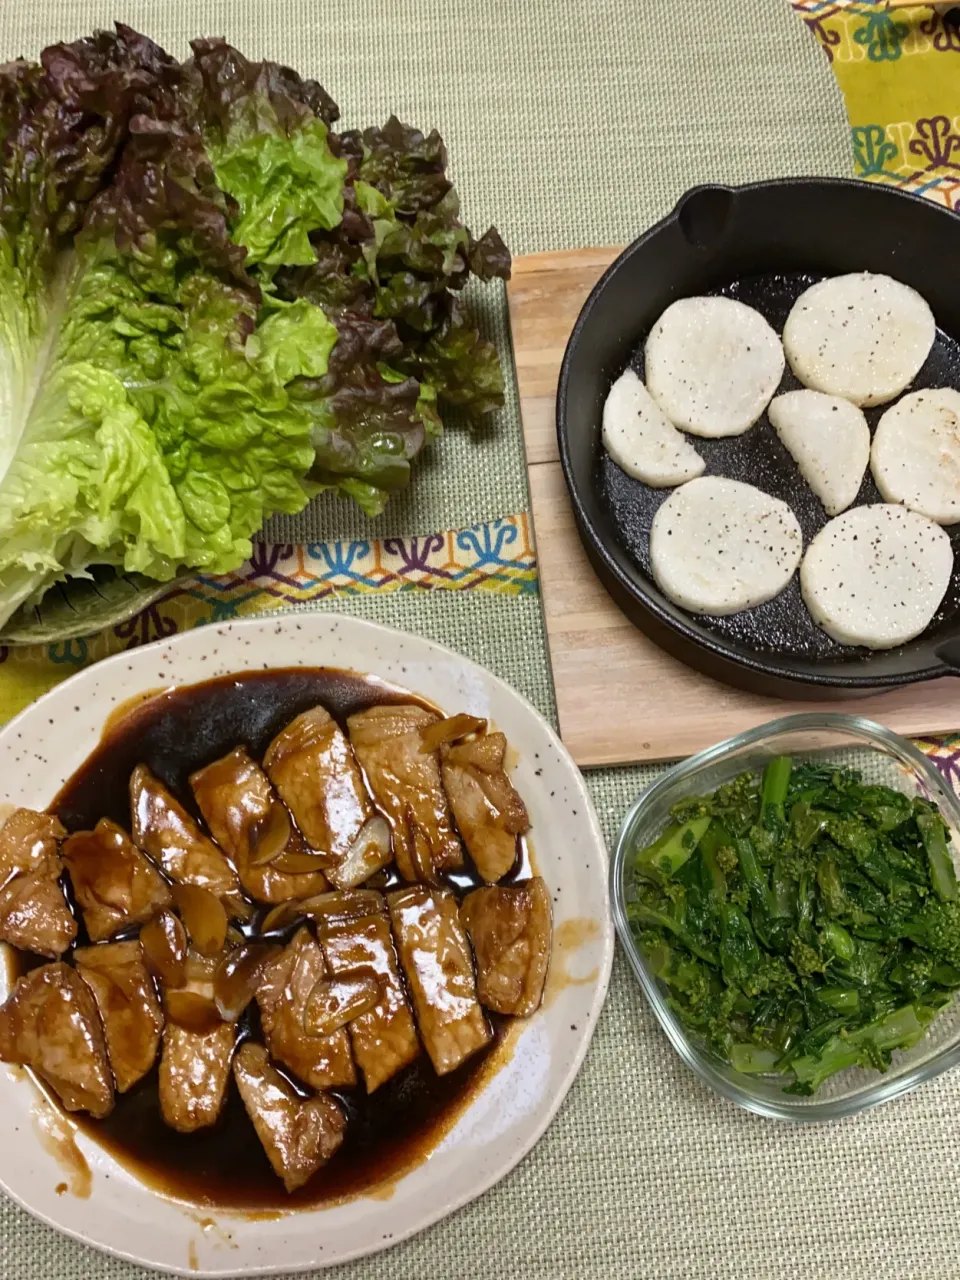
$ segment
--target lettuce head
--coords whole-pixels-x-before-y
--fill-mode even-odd
[[[390,120],[383,130],[336,135],[337,107],[320,86],[277,64],[249,62],[222,40],[195,40],[191,59],[181,64],[145,37],[120,24],[114,32],[46,49],[37,64],[21,60],[0,67],[0,624],[62,579],[105,565],[166,580],[188,569],[227,573],[251,553],[251,538],[271,512],[296,512],[322,487],[338,488],[374,515],[409,478],[411,460],[440,427],[443,404],[482,414],[503,401],[497,352],[471,326],[457,298],[468,278],[509,274],[509,257],[494,230],[477,242],[460,222],[442,143]]]

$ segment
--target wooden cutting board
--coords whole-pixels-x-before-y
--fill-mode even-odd
[[[870,697],[828,702],[791,701],[755,696],[711,680],[672,658],[627,621],[595,575],[580,544],[559,461],[554,417],[557,380],[567,338],[590,289],[620,250],[616,248],[592,248],[516,258],[508,298],[527,458],[530,493],[550,658],[554,679],[561,737],[581,767],[673,759],[699,751],[747,728],[789,713],[818,710],[846,711],[870,717],[899,732],[916,736],[960,729],[960,680],[947,678]]]

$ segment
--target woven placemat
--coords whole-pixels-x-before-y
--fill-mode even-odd
[[[0,58],[27,53],[121,17],[179,53],[193,34],[224,34],[251,55],[275,57],[321,79],[341,103],[347,124],[382,120],[391,111],[446,135],[467,219],[478,230],[494,220],[515,252],[629,240],[698,181],[738,182],[777,175],[849,172],[849,141],[840,96],[826,60],[786,3],[770,0],[713,5],[657,0],[546,0],[478,5],[472,0],[123,0],[107,7],[102,0],[6,0],[0,7]],[[391,1280],[501,1280],[505,1275],[554,1280],[618,1277],[851,1277],[939,1275],[954,1270],[960,1234],[950,1210],[950,1124],[960,1111],[960,1083],[945,1079],[880,1112],[830,1129],[798,1130],[752,1119],[708,1095],[672,1054],[621,962],[588,1060],[561,1114],[533,1153],[501,1185],[451,1219],[377,1259],[344,1267],[336,1275]],[[340,502],[322,499],[299,521],[275,522],[267,539],[285,541],[422,534],[526,510],[519,427],[514,398],[483,440],[453,426],[410,492],[371,527]],[[538,596],[413,590],[324,600],[323,607],[344,609],[439,639],[490,666],[553,716]],[[147,1273],[68,1242],[0,1199],[0,1279],[7,1280],[138,1280]],[[653,768],[593,773],[588,778],[608,835]],[[483,323],[508,352],[502,296],[487,290]]]

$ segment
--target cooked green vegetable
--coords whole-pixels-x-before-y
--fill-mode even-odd
[[[482,279],[509,275],[510,257],[494,229],[476,242],[460,221],[442,142],[391,120],[383,129],[336,135],[337,107],[319,85],[273,63],[250,63],[222,40],[197,40],[190,61],[182,63],[122,24],[115,32],[44,50],[39,65],[21,60],[0,67],[0,623],[62,578],[101,563],[166,580],[185,567],[225,573],[250,552],[250,537],[272,511],[296,512],[319,488],[337,487],[374,515],[409,478],[410,460],[440,428],[443,403],[480,415],[502,402],[503,384],[496,352],[467,321],[457,299],[472,272]]]
[[[679,1017],[713,1052],[742,1072],[784,1073],[786,1091],[811,1095],[831,1074],[853,1065],[887,1070],[892,1050],[912,1047],[960,986],[960,906],[950,833],[934,803],[867,782],[853,769],[772,759],[761,777],[744,773],[707,796],[688,798],[673,807],[673,822],[655,843],[634,854],[635,899],[627,907],[635,936]]]

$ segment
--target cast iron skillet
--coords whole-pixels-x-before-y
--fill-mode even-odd
[[[626,476],[606,456],[600,444],[602,406],[612,381],[630,364],[643,376],[642,343],[662,311],[679,297],[720,292],[758,308],[779,332],[796,297],[817,278],[863,270],[889,274],[917,289],[931,305],[939,325],[936,346],[911,388],[960,385],[960,217],[939,205],[890,188],[851,180],[796,179],[765,182],[736,189],[709,185],[688,192],[670,215],[633,243],[605,273],[585,303],[568,342],[559,380],[557,411],[559,451],[581,538],[597,574],[628,617],[666,650],[705,673],[756,692],[782,696],[841,697],[922,681],[960,670],[960,524],[950,529],[957,565],[942,607],[926,633],[899,649],[877,652],[838,645],[814,625],[802,602],[797,577],[776,600],[729,618],[698,618],[677,608],[660,593],[649,572],[648,532],[654,512],[671,490],[654,490]],[[693,441],[707,463],[707,472],[747,481],[789,502],[799,518],[806,546],[827,518],[765,417],[741,437]],[[868,470],[857,503],[881,501]],[[780,390],[799,386],[788,369]],[[866,411],[872,428],[883,409]]]

